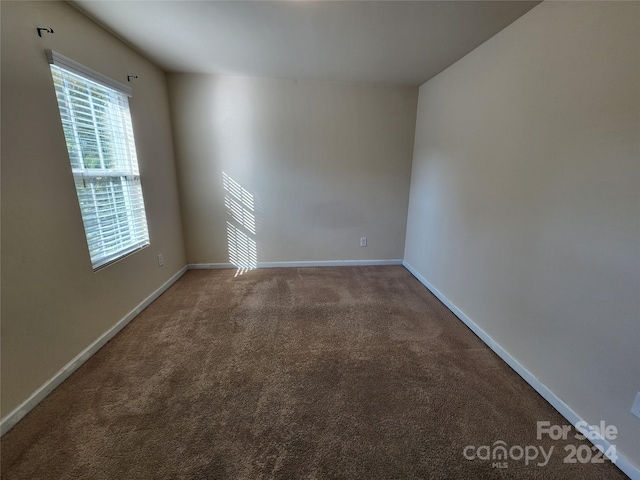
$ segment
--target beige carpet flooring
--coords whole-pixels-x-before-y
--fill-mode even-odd
[[[509,478],[564,479],[615,479],[626,478],[612,463],[563,464],[566,444],[579,446],[584,442],[536,440],[536,420],[565,426],[565,420],[401,266],[391,267],[257,269],[234,278],[235,270],[188,271],[183,277],[1,439],[1,479],[407,479],[430,478],[472,479]],[[529,445],[555,448],[546,466],[538,466],[542,456],[526,465],[524,459],[507,461],[506,468],[497,468],[491,460],[467,460],[463,455],[465,446],[492,446],[501,439],[508,447]]]

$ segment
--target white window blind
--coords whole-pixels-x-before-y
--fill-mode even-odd
[[[47,50],[65,137],[84,225],[85,232],[93,268],[97,269],[149,244],[149,237],[128,100],[129,92],[116,88],[119,84],[95,72],[53,52]],[[56,56],[65,60],[67,62],[56,62]]]

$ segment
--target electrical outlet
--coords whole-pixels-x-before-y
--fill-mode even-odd
[[[360,246],[362,247],[366,247],[367,245],[367,238],[365,237],[361,237],[360,240]]]
[[[157,257],[158,262],[158,266],[161,267],[164,265],[163,255],[161,254],[160,253]]]
[[[631,413],[637,417],[640,418],[640,392],[637,392],[634,403],[633,404],[631,409]]]

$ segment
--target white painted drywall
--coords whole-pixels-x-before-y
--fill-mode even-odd
[[[640,421],[629,413],[640,379],[640,4],[623,2],[544,2],[420,88],[405,254],[405,261],[586,421],[595,424],[602,420],[617,426],[620,432],[614,443],[626,457],[640,466]]]
[[[402,259],[403,253],[418,88],[356,84],[327,83],[189,74],[169,74],[169,86],[188,263],[225,263],[229,261],[227,222],[233,221],[225,207],[224,174],[230,176],[251,194],[255,200],[256,232],[242,231],[257,243],[257,262]],[[368,247],[359,247],[359,238],[368,237]]]
[[[3,418],[81,352],[156,290],[185,265],[165,75],[156,67],[64,2],[2,2],[1,108],[2,126],[2,320],[1,343],[2,414]],[[138,75],[130,104],[147,214],[151,246],[97,272],[92,270],[49,66],[43,50],[50,48],[106,75],[126,83],[126,75]],[[53,27],[55,33],[38,37],[36,27]],[[164,267],[158,268],[156,257],[161,252],[164,256]]]
[[[166,71],[210,73],[276,78],[290,78],[320,81],[366,82],[419,85],[444,69],[533,7],[539,0],[459,2],[455,1],[267,1],[154,1],[150,2],[73,0],[73,4],[140,50],[144,55]]]

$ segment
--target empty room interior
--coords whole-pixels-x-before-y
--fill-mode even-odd
[[[640,478],[640,3],[620,1],[1,1],[1,479],[71,479],[186,478],[193,479]]]

